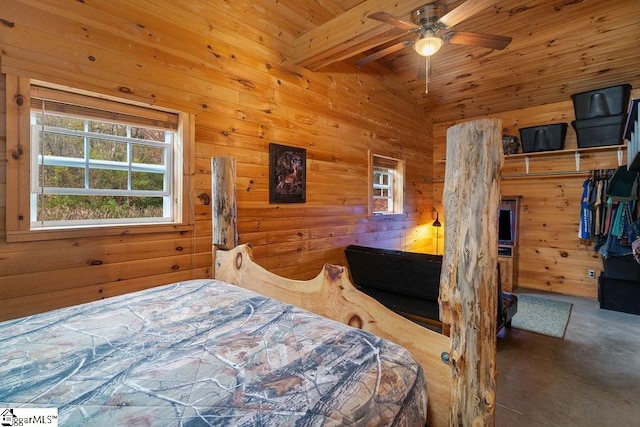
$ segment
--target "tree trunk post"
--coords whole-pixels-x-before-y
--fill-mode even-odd
[[[497,219],[500,197],[499,179],[503,161],[502,128],[500,119],[482,119],[457,125],[447,129],[446,167],[443,199],[445,243],[441,279],[440,302],[443,323],[451,325],[451,344],[450,361],[453,378],[451,395],[450,418],[451,426],[493,426],[495,422],[497,296],[497,256],[498,250]]]
[[[237,219],[236,192],[236,162],[235,158],[223,157],[216,157],[211,159],[212,193],[212,199],[213,207],[212,211],[213,231],[213,247],[226,250],[234,249],[238,242],[236,217]]]

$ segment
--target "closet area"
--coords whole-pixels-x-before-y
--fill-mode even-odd
[[[620,239],[607,238],[602,244],[600,251],[603,256],[604,269],[599,278],[598,297],[601,308],[636,314],[640,314],[640,209],[638,201],[638,178],[640,170],[640,142],[638,136],[640,117],[638,106],[640,98],[633,98],[630,104],[624,132],[624,138],[627,143],[627,163],[626,168],[620,168],[609,182],[609,194],[611,194],[611,204],[618,202],[618,210],[622,210],[621,214],[614,216],[614,222],[604,217],[604,226],[612,227],[611,234],[619,233]]]
[[[596,170],[584,182],[581,203],[579,234],[582,239],[587,239],[593,242],[594,250],[598,252],[604,263],[598,279],[598,298],[601,308],[631,313],[640,314],[640,231],[638,193],[638,172],[629,170],[626,165],[613,170]]]
[[[504,134],[520,136],[519,129],[558,123],[568,123],[562,149],[524,153],[521,148],[512,154],[505,154],[500,186],[503,201],[514,195],[518,195],[517,239],[516,256],[508,260],[506,252],[499,255],[500,270],[510,272],[505,264],[509,263],[513,270],[512,289],[533,289],[547,292],[591,298],[599,304],[598,298],[604,293],[603,308],[612,307],[611,295],[617,293],[617,289],[610,291],[604,264],[608,273],[612,263],[625,262],[633,270],[636,262],[632,257],[604,259],[599,251],[604,235],[595,236],[595,231],[587,236],[583,233],[581,216],[583,207],[582,198],[586,179],[595,182],[612,178],[617,170],[627,166],[627,144],[622,135],[618,111],[603,107],[603,98],[596,95],[597,106],[584,109],[588,117],[577,119],[573,100],[500,113]],[[433,172],[434,180],[433,191],[434,205],[438,206],[442,198],[444,170],[446,163],[446,130],[458,122],[450,122],[433,125],[434,153]],[[607,112],[615,114],[615,130],[621,136],[604,141],[611,145],[596,145],[584,131],[593,125],[607,123],[609,119],[588,116]],[[640,98],[640,90],[632,89],[630,98]],[[636,284],[632,276],[625,276],[624,280]],[[577,128],[583,139],[580,144]],[[640,281],[636,287],[640,292]]]

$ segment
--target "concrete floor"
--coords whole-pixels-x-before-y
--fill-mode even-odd
[[[496,427],[549,426],[614,426],[619,427],[640,426],[640,316],[601,309],[597,300],[549,294],[542,296],[573,303],[572,311],[564,340],[519,330],[505,328],[499,332],[497,344],[497,366],[498,370],[497,389]],[[541,293],[519,288],[516,292]]]

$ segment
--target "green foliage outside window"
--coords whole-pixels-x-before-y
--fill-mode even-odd
[[[165,184],[165,150],[171,148],[156,145],[165,143],[166,130],[145,128],[121,124],[104,122],[47,113],[44,117],[45,132],[42,140],[43,131],[39,131],[38,150],[44,157],[44,165],[38,165],[38,186],[59,189],[63,194],[37,194],[37,221],[87,220],[129,218],[155,218],[163,216],[163,196],[151,197],[124,195],[100,195],[64,194],[78,188],[90,193],[94,190],[150,191],[163,192]],[[32,123],[41,129],[43,114],[34,111]],[[151,172],[148,167],[161,167]]]

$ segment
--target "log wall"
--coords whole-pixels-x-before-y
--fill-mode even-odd
[[[597,298],[597,276],[603,267],[600,255],[593,250],[593,242],[578,239],[578,228],[582,185],[590,170],[618,167],[618,147],[578,150],[576,134],[571,125],[575,117],[571,99],[565,102],[496,114],[495,117],[502,119],[504,133],[519,136],[519,128],[562,122],[569,123],[563,152],[529,155],[529,174],[526,174],[525,155],[506,156],[502,172],[501,195],[521,196],[517,278],[518,286],[557,293]],[[439,210],[442,203],[443,181],[446,155],[445,149],[447,129],[458,122],[434,124],[434,174],[433,178],[434,204]],[[579,171],[576,171],[575,151],[580,151]],[[596,279],[588,278],[588,270],[596,270]],[[622,164],[626,166],[626,151],[623,146]],[[632,97],[640,97],[640,90],[632,90]]]
[[[188,231],[12,243],[6,243],[6,177],[7,122],[5,113],[6,77],[0,74],[0,305],[0,320],[92,300],[170,282],[211,275],[211,208],[200,195],[211,195],[211,157],[234,157],[237,161],[237,224],[240,243],[251,243],[257,263],[279,275],[301,280],[315,277],[325,262],[345,264],[343,248],[350,243],[419,251],[429,250],[431,228],[421,225],[431,221],[431,185],[426,178],[431,176],[432,155],[428,139],[432,132],[430,119],[399,84],[380,76],[368,75],[349,65],[338,64],[322,72],[312,72],[293,64],[292,53],[296,30],[307,21],[309,29],[316,25],[310,8],[299,7],[294,10],[276,2],[262,8],[248,1],[220,2],[133,1],[55,2],[35,0],[3,0],[0,12],[0,64],[5,72],[185,111],[196,115],[193,190],[188,196],[193,206],[195,227]],[[406,217],[368,218],[367,150],[406,160]],[[305,204],[268,204],[268,144],[272,142],[307,149],[307,195]]]
[[[328,17],[314,16],[310,7],[289,8],[278,1],[261,8],[248,1],[220,2],[185,2],[169,1],[52,2],[41,0],[3,0],[0,16],[0,66],[14,74],[65,84],[96,92],[183,110],[196,115],[192,202],[195,227],[188,231],[5,244],[7,135],[5,75],[0,75],[0,301],[4,305],[0,318],[8,318],[185,279],[211,276],[211,208],[200,195],[211,195],[210,157],[233,157],[237,159],[238,241],[252,244],[257,262],[279,275],[299,279],[313,278],[325,262],[344,264],[343,248],[350,243],[434,253],[433,198],[443,220],[441,204],[446,129],[457,122],[432,124],[428,116],[395,80],[367,73],[345,64],[337,64],[317,73],[292,64],[293,42],[306,24],[306,32]],[[588,269],[601,270],[601,262],[588,243],[577,240],[579,194],[584,175],[555,176],[555,172],[574,171],[575,132],[569,127],[565,153],[531,158],[531,172],[543,175],[524,177],[524,157],[506,159],[502,179],[502,194],[522,195],[519,284],[561,293],[596,297],[596,280],[586,278]],[[408,215],[400,218],[369,218],[367,214],[367,149],[407,161],[405,205]],[[268,204],[268,144],[273,142],[307,149],[307,200],[305,204]],[[519,127],[574,119],[570,100],[562,103],[499,114],[506,132],[517,135]],[[616,151],[586,152],[581,161],[581,170],[617,166]],[[445,239],[440,228],[439,253]]]

